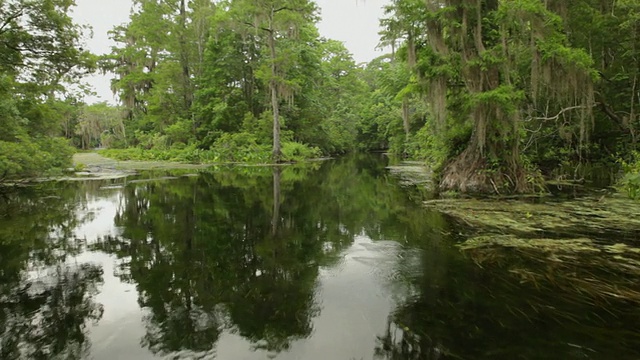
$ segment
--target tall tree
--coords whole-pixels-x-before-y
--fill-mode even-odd
[[[415,71],[427,90],[426,94],[431,107],[432,117],[429,125],[434,136],[446,138],[453,128],[469,127],[469,131],[461,139],[464,145],[451,150],[441,172],[440,189],[478,192],[528,191],[532,189],[532,169],[526,167],[522,155],[522,134],[528,121],[541,120],[546,125],[563,114],[569,124],[579,124],[578,142],[583,144],[588,137],[594,102],[593,84],[596,77],[592,59],[586,51],[571,44],[564,21],[569,15],[567,2],[559,1],[517,0],[505,2],[496,0],[431,0],[421,3],[411,0],[394,0],[395,21],[387,22],[388,33],[403,33],[396,30],[404,27],[410,62],[416,49]],[[421,8],[424,15],[417,23],[425,30],[420,34],[415,33],[416,21],[405,10]]]
[[[53,168],[70,166],[71,152],[65,141],[55,137],[60,134],[69,109],[62,100],[68,96],[68,84],[79,83],[83,75],[92,70],[95,64],[93,56],[82,48],[81,43],[83,29],[72,21],[70,13],[75,3],[71,0],[0,0],[0,112],[0,126],[3,130],[0,134],[0,180],[24,177],[41,176]]]
[[[273,120],[273,143],[272,158],[274,162],[279,162],[281,158],[281,144],[280,133],[281,129],[280,108],[280,102],[282,98],[293,99],[295,89],[286,80],[286,74],[287,66],[291,66],[287,58],[278,52],[278,45],[284,43],[288,39],[295,39],[302,27],[315,21],[316,8],[314,2],[307,0],[261,0],[257,1],[241,0],[236,0],[237,6],[235,15],[235,21],[250,28],[253,32],[262,33],[261,37],[265,40],[268,51],[268,71],[262,70],[261,77],[268,82]]]
[[[196,78],[202,75],[205,45],[208,39],[210,18],[215,14],[215,3],[209,0],[201,0],[189,2],[182,0],[161,1],[157,0],[136,0],[129,23],[115,28],[111,33],[114,40],[119,44],[103,61],[103,70],[114,72],[117,76],[112,85],[113,89],[120,97],[123,104],[128,110],[128,118],[135,123],[135,127],[143,132],[163,133],[173,125],[190,128],[194,139],[198,125],[194,119],[193,106]]]

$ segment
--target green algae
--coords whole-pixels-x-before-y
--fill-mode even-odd
[[[510,248],[527,249],[535,249],[541,251],[545,251],[552,252],[556,251],[579,252],[601,252],[590,239],[583,238],[571,239],[547,239],[543,238],[533,239],[524,239],[509,235],[481,236],[473,237],[458,245],[461,250],[465,250],[494,247],[498,246]]]
[[[530,283],[539,288],[548,286],[579,295],[580,301],[593,301],[597,299],[615,298],[640,303],[640,248],[621,243],[605,244],[586,238],[555,239],[541,238],[526,239],[513,235],[483,235],[470,238],[457,245],[462,252],[482,268],[493,267],[501,267],[508,276],[515,277],[522,283]]]
[[[506,199],[440,199],[425,202],[426,208],[446,214],[460,225],[458,232],[464,237],[457,246],[462,253],[481,268],[499,269],[498,273],[523,283],[529,283],[538,288],[557,291],[579,302],[595,302],[615,299],[640,303],[640,204],[619,194],[609,195],[598,194],[574,199],[540,198]]]
[[[532,200],[458,199],[445,199],[425,201],[425,207],[444,213],[472,227],[493,233],[519,233],[522,237],[537,236],[542,233],[568,234],[573,237],[577,235],[591,237],[618,235],[631,239],[637,239],[637,235],[640,231],[640,203],[618,196],[594,196],[577,199],[560,201],[545,199]]]
[[[432,190],[433,186],[433,172],[421,162],[404,161],[396,165],[388,166],[386,169],[393,175],[401,179],[401,185],[406,186],[422,186]]]

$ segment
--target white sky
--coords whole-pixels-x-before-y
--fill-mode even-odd
[[[382,55],[382,52],[374,50],[378,43],[379,18],[383,15],[382,7],[390,0],[315,0],[321,9],[322,20],[318,25],[321,36],[342,41],[353,55],[356,62],[367,62],[378,56]],[[75,10],[74,17],[78,23],[92,25],[94,37],[87,40],[87,46],[90,51],[99,54],[108,53],[113,44],[106,33],[116,25],[127,23],[131,6],[131,0],[76,0],[77,6]],[[104,76],[96,75],[89,78],[88,82],[94,87],[97,97],[89,97],[85,100],[90,103],[101,101],[115,102],[110,89],[110,75]]]

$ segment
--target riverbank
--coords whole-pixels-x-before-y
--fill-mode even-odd
[[[189,169],[201,169],[211,166],[206,164],[190,164],[166,161],[137,161],[129,160],[123,161],[111,159],[94,152],[86,152],[84,153],[77,153],[73,155],[73,164],[75,169],[79,170],[71,177],[66,177],[62,180],[108,179],[114,179],[134,175],[139,171],[158,170]]]

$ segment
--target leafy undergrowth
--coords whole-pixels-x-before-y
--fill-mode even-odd
[[[225,134],[208,150],[200,149],[194,146],[176,147],[168,149],[144,149],[138,148],[116,149],[110,149],[98,151],[103,156],[122,161],[132,160],[137,161],[165,161],[198,164],[233,163],[266,164],[271,162],[271,146],[259,144],[253,139],[240,138],[231,134]],[[281,160],[285,162],[297,162],[321,157],[323,153],[317,148],[294,142],[284,142],[281,149],[282,155]]]
[[[30,138],[26,136],[19,136],[15,142],[0,141],[0,183],[47,177],[60,175],[71,166],[71,157],[74,150],[69,145],[66,140],[59,138]]]
[[[634,152],[631,161],[620,161],[623,168],[624,174],[623,178],[620,180],[620,184],[624,189],[627,193],[630,198],[635,199],[640,199],[640,152]]]

